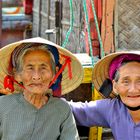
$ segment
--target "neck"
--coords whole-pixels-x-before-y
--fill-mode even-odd
[[[132,118],[133,122],[134,120],[134,123],[138,124],[136,123],[140,123],[140,109],[135,111],[130,110],[128,109],[129,112]]]
[[[24,97],[27,101],[38,109],[39,109],[43,106],[48,102],[48,96],[36,94],[27,94],[23,93]]]
[[[123,103],[126,107],[127,109],[128,107],[128,110],[131,116],[133,121],[135,122],[133,123],[137,123],[136,124],[140,122],[140,106],[135,107],[131,107]],[[121,100],[120,96],[118,96],[118,99]]]

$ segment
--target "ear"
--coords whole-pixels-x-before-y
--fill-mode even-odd
[[[15,76],[15,80],[19,82],[22,82],[20,74],[16,74]]]
[[[57,73],[59,71],[59,67],[57,66],[56,65],[55,73]]]
[[[55,77],[59,70],[59,67],[57,66],[56,65],[55,72],[53,75],[52,79],[52,81],[54,77]]]
[[[14,78],[16,81],[20,83],[21,81],[22,83],[21,73],[14,71]]]
[[[118,91],[118,85],[116,81],[114,79],[112,82],[113,86],[113,90],[115,94],[116,93],[117,95]]]

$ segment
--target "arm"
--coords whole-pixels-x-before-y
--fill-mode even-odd
[[[84,102],[86,103],[79,102],[75,103],[77,102],[68,102],[71,108],[75,118],[77,125],[88,126],[86,127],[97,126],[102,126],[109,127],[108,120],[109,116],[108,118],[109,111],[107,111],[107,110],[109,106],[110,105],[108,100],[97,100],[99,101]]]

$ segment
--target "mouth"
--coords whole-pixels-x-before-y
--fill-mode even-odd
[[[136,95],[132,96],[126,96],[129,98],[139,98],[140,96],[140,95]]]
[[[42,84],[38,83],[33,83],[28,85],[31,87],[36,87],[40,86],[41,88]]]

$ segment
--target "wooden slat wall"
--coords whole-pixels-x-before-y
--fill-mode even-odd
[[[115,0],[115,5],[114,9],[115,7],[114,12],[114,36],[115,34],[114,39],[115,50],[117,50],[118,46],[118,0]]]
[[[34,0],[33,11],[33,36],[40,36],[40,20],[41,16],[40,15],[41,9],[40,5],[41,6],[40,2],[41,4],[41,0]]]
[[[61,23],[60,32],[60,34],[59,35],[55,33],[46,34],[45,31],[51,29],[55,29],[55,1],[57,0],[34,0],[33,11],[33,36],[40,36],[44,38],[48,39],[58,44],[62,45],[62,44],[66,37],[66,34],[70,27],[70,9],[69,0],[59,0],[62,4],[62,15],[61,21],[57,21]],[[80,0],[73,0],[73,5],[74,19],[73,32],[70,34],[69,41],[67,44],[66,48],[72,52],[76,53],[77,52],[85,52],[84,40],[81,31],[83,30],[84,18],[82,7],[82,1]]]

